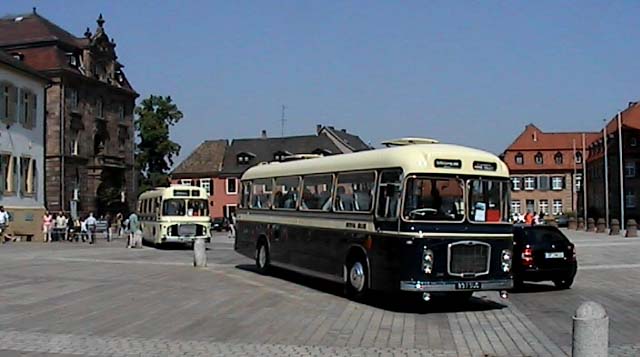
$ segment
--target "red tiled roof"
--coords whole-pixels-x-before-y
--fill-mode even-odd
[[[621,117],[622,126],[628,127],[634,129],[640,130],[640,104],[637,102],[632,102],[625,110],[620,113]],[[609,122],[607,125],[607,132],[612,133],[617,132],[618,128],[617,117],[617,113]]]
[[[81,47],[77,37],[56,25],[45,18],[35,13],[30,14],[9,16],[0,19],[0,46],[5,46],[30,43],[52,41],[59,41],[77,47]]]
[[[49,80],[48,78],[39,72],[27,65],[21,61],[15,59],[11,56],[0,50],[0,63],[7,65],[22,72],[27,73],[32,76],[44,81],[48,82]]]
[[[221,171],[227,144],[227,140],[209,140],[204,142],[195,149],[184,161],[180,163],[172,173],[172,178],[191,178],[204,175],[213,175]]]

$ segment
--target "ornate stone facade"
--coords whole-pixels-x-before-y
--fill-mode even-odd
[[[81,215],[90,212],[101,214],[132,210],[134,206],[137,176],[134,167],[134,137],[133,114],[137,94],[127,80],[115,51],[116,43],[106,35],[102,14],[98,19],[95,34],[87,28],[82,38],[72,35],[33,11],[34,13],[0,20],[0,47],[40,71],[51,79],[52,85],[47,89],[46,150],[46,204],[50,211],[77,211]]]

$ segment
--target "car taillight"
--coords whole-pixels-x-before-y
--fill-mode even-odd
[[[573,245],[571,246],[572,258],[571,256],[572,261],[575,261],[576,259],[576,250],[575,245]]]
[[[521,256],[523,265],[529,265],[533,264],[533,249],[528,247],[524,249]]]

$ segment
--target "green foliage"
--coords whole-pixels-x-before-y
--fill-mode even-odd
[[[169,170],[173,164],[173,157],[179,154],[181,146],[170,140],[170,127],[179,122],[184,115],[173,102],[170,96],[158,96],[152,95],[148,98],[143,100],[135,111],[136,117],[135,126],[138,136],[136,155],[136,164],[140,174],[140,183],[139,188],[140,192],[155,187],[169,185],[168,175]]]

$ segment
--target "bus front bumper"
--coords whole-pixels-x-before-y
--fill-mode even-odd
[[[160,240],[164,243],[185,243],[192,242],[196,239],[205,239],[209,240],[211,238],[207,236],[196,237],[192,236],[165,236]]]
[[[506,290],[513,288],[513,281],[510,279],[504,279],[500,280],[472,281],[435,281],[431,282],[427,281],[400,281],[400,290],[404,291],[423,292],[443,292],[466,291]]]

